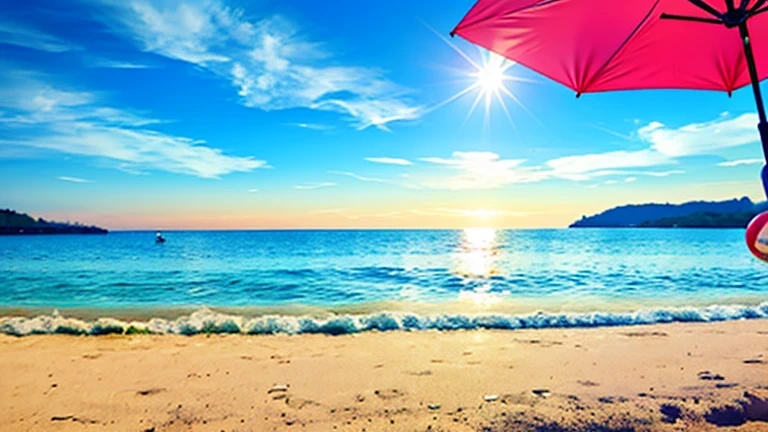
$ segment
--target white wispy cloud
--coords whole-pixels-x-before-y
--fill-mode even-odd
[[[102,0],[109,8],[110,24],[115,31],[137,41],[144,50],[199,66],[228,81],[235,87],[243,105],[269,111],[296,108],[305,108],[342,113],[359,130],[372,126],[385,130],[390,122],[417,119],[422,113],[422,108],[412,104],[406,95],[408,91],[387,78],[384,72],[378,69],[358,66],[343,66],[324,45],[307,40],[296,25],[279,16],[271,16],[252,19],[239,9],[226,6],[221,0],[187,3],[176,1],[147,0],[130,2]]]
[[[652,122],[638,130],[638,134],[641,139],[651,144],[651,148],[661,154],[671,157],[677,157],[712,153],[718,150],[759,142],[759,137],[756,127],[759,120],[756,114],[749,113],[735,117],[723,116],[710,122],[689,124],[678,128],[670,128],[659,122]]]
[[[626,141],[633,141],[635,140],[633,136],[621,133],[598,124],[589,124],[587,125],[596,129]]]
[[[138,176],[141,175],[148,175],[149,173],[136,168],[131,164],[122,162],[124,163],[119,163],[114,167],[117,169],[121,171],[129,174]]]
[[[553,175],[558,177],[576,180],[586,180],[591,178],[590,174],[606,170],[612,170],[624,168],[640,168],[675,163],[673,160],[662,154],[651,150],[641,150],[639,151],[616,151],[604,153],[562,157],[548,161],[546,165],[553,170]]]
[[[5,145],[46,149],[65,153],[105,158],[119,162],[122,170],[139,172],[143,169],[153,169],[192,175],[207,178],[214,178],[234,172],[243,172],[268,166],[265,161],[253,158],[226,155],[221,150],[206,145],[205,141],[172,135],[146,128],[161,121],[116,108],[101,105],[97,96],[87,92],[65,90],[30,79],[11,79],[5,87],[0,87],[0,108],[4,109],[0,122],[0,129],[12,130],[11,138],[0,142]]]
[[[336,183],[332,182],[311,182],[302,184],[298,185],[295,185],[294,188],[300,190],[311,190],[336,186]]]
[[[316,123],[288,123],[285,125],[289,126],[298,127],[304,129],[319,131],[324,131],[333,130],[335,127],[331,125],[320,124]]]
[[[356,179],[365,182],[384,183],[388,183],[389,181],[384,179],[372,177],[368,177],[356,174],[351,172],[339,171],[328,171],[329,174],[340,175]]]
[[[109,59],[101,58],[93,58],[88,63],[90,67],[99,68],[124,69],[147,69],[152,67],[147,64],[128,61],[113,60]]]
[[[469,189],[489,189],[498,188],[508,184],[537,182],[547,178],[548,174],[539,167],[525,167],[521,165],[526,161],[519,159],[502,159],[498,154],[490,152],[454,152],[451,158],[429,157],[420,160],[433,164],[446,166],[459,174],[453,174],[446,177],[442,176],[437,178],[433,177],[420,180],[421,185],[427,188],[456,190]]]
[[[718,163],[717,166],[726,167],[734,167],[738,166],[747,165],[764,164],[766,160],[762,159],[757,158],[753,159],[746,159],[726,161]]]
[[[248,189],[247,193],[258,193],[259,191],[259,189],[253,188],[252,189]]]
[[[81,49],[77,45],[67,42],[40,29],[32,27],[28,24],[23,24],[19,22],[11,22],[4,20],[0,20],[0,44],[13,45],[47,52],[58,53],[66,52]]]
[[[685,174],[685,171],[681,170],[668,170],[670,171],[650,172],[644,172],[643,174],[654,177],[667,177],[673,175],[681,174]]]
[[[432,170],[426,173],[408,174],[408,178],[420,185],[429,188],[454,190],[477,189],[491,189],[518,183],[530,183],[553,179],[563,179],[573,181],[587,181],[602,177],[625,177],[624,183],[635,182],[638,176],[664,177],[685,172],[681,170],[659,171],[650,171],[637,168],[649,168],[659,165],[676,164],[676,160],[649,149],[634,151],[619,151],[563,157],[550,160],[541,165],[528,166],[523,159],[502,159],[498,154],[490,152],[455,152],[450,158],[438,157],[428,157],[419,159],[443,169],[436,174]],[[616,179],[610,179],[602,184],[613,184],[618,183]]]
[[[76,177],[64,176],[60,176],[56,179],[63,181],[75,183],[91,183],[91,181],[86,179]]]
[[[370,162],[382,164],[398,165],[403,166],[409,166],[413,163],[408,160],[400,158],[380,157],[368,157],[364,159]]]
[[[577,181],[583,181],[603,176],[618,175],[665,177],[676,174],[683,174],[683,170],[653,171],[639,171],[635,169],[678,164],[680,158],[700,154],[717,154],[718,150],[753,143],[759,139],[756,131],[757,115],[747,114],[732,118],[729,113],[724,113],[718,118],[709,122],[689,124],[678,128],[669,128],[659,122],[653,122],[638,128],[636,134],[639,140],[648,144],[648,148],[630,151],[618,151],[562,157],[548,161],[545,165],[551,170],[549,174],[554,177]]]
[[[635,182],[638,176],[665,177],[686,172],[678,169],[662,171],[648,170],[652,168],[680,164],[679,158],[699,154],[717,154],[719,150],[756,142],[758,137],[755,127],[758,118],[751,113],[735,117],[726,114],[710,122],[689,124],[675,129],[669,128],[658,122],[653,122],[639,127],[636,133],[624,138],[632,138],[636,135],[640,142],[645,142],[648,147],[636,150],[625,150],[567,156],[549,160],[538,166],[526,165],[524,160],[516,159],[503,160],[498,154],[487,152],[455,152],[451,158],[437,157],[421,158],[422,161],[459,170],[461,174],[429,178],[420,182],[427,187],[446,189],[489,189],[516,183],[536,182],[556,178],[574,181],[588,181],[599,177],[628,176],[623,183]],[[751,163],[761,163],[760,159],[722,162],[720,166],[734,166]],[[620,182],[615,179],[608,179],[601,184],[610,185]]]

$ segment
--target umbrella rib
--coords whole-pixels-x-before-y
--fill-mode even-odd
[[[716,17],[717,18],[722,18],[722,14],[714,8],[702,0],[688,0],[689,2],[703,10]]]
[[[697,22],[715,24],[723,24],[723,21],[715,19],[687,16],[662,13],[660,19],[671,19],[675,20]]]
[[[768,0],[758,0],[753,7],[749,10],[750,15],[754,15],[754,14],[758,13],[758,11]]]
[[[749,2],[749,0],[741,0],[741,5],[740,3],[739,9],[741,12],[745,12]]]
[[[764,12],[768,11],[768,7],[765,7],[750,14],[750,18]]]
[[[585,86],[581,89],[577,90],[578,94],[584,93],[594,82],[603,72],[606,68],[622,50],[650,18],[661,0],[656,0],[653,6],[640,22],[620,45],[617,49],[596,72]]]

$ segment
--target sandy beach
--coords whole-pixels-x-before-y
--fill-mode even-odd
[[[692,430],[768,430],[768,320],[585,329],[504,331],[410,332],[366,333],[340,336],[310,335],[287,336],[199,335],[190,337],[169,335],[0,337],[0,430],[240,431],[302,430],[313,431],[347,431]]]

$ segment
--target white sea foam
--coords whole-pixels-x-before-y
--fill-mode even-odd
[[[76,334],[99,335],[115,333],[140,333],[192,335],[202,333],[285,334],[317,333],[335,335],[374,331],[394,331],[499,329],[501,330],[619,326],[679,322],[706,322],[731,320],[768,318],[768,301],[755,306],[735,305],[718,305],[703,307],[649,309],[623,313],[596,312],[588,313],[539,313],[523,315],[485,314],[448,314],[424,315],[396,312],[384,312],[361,315],[345,314],[322,318],[306,316],[268,315],[253,318],[220,313],[204,308],[187,315],[174,319],[153,318],[146,322],[127,322],[107,317],[92,321],[62,317],[58,312],[34,317],[0,317],[0,332],[10,335],[21,336],[36,334]]]

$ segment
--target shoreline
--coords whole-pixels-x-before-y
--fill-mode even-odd
[[[0,430],[120,430],[161,431],[203,430],[252,431],[284,430],[451,431],[575,430],[599,426],[606,430],[714,430],[727,424],[741,431],[768,430],[768,319],[705,323],[681,323],[572,329],[373,332],[337,336],[317,335],[151,335],[83,337],[60,335],[13,337],[0,334]]]
[[[276,309],[266,313],[252,315],[227,313],[225,309],[217,310],[205,307],[176,309],[127,309],[121,312],[127,314],[120,318],[120,314],[102,315],[110,309],[87,309],[73,315],[61,314],[57,309],[46,315],[22,310],[5,310],[10,315],[3,315],[0,308],[0,334],[23,336],[42,334],[93,335],[118,334],[169,334],[186,335],[227,333],[234,334],[319,334],[336,335],[365,333],[375,331],[393,331],[416,332],[426,331],[487,330],[515,331],[533,329],[609,328],[613,327],[677,323],[697,323],[768,319],[768,301],[749,305],[744,304],[650,308],[616,312],[595,311],[589,312],[566,312],[500,313],[489,312],[443,313],[419,313],[383,310],[366,313],[334,313],[327,310],[306,308],[295,314],[285,314]]]

